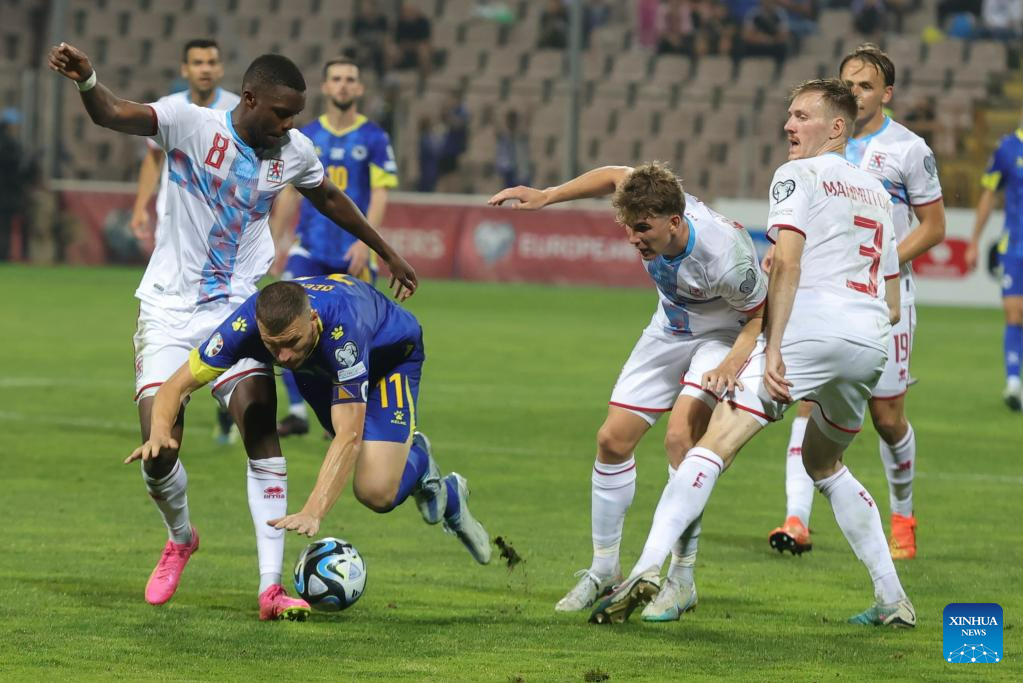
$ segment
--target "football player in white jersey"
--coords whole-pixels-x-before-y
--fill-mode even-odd
[[[917,317],[911,261],[945,239],[945,210],[934,155],[923,139],[884,114],[884,106],[891,101],[896,71],[890,58],[876,46],[866,42],[847,55],[840,64],[840,77],[857,97],[858,115],[844,154],[848,160],[880,180],[891,196],[902,284],[900,321],[893,326],[886,367],[868,403],[873,424],[879,435],[879,450],[889,485],[891,519],[890,550],[894,559],[912,559],[916,554],[915,529],[912,494],[916,455],[915,434],[905,415],[905,400],[910,378],[910,360]],[[813,498],[813,483],[801,466],[800,449],[812,405],[802,404],[792,424],[786,468],[787,513],[785,522],[769,534],[770,545],[778,550],[799,553],[812,548],[808,527]],[[913,226],[914,214],[919,223]]]
[[[180,73],[188,85],[187,89],[162,97],[159,102],[181,100],[203,107],[224,111],[234,109],[240,100],[237,94],[222,89],[218,85],[224,74],[219,46],[214,39],[194,39],[187,42],[184,47]],[[146,152],[141,163],[135,202],[130,225],[133,233],[146,252],[152,252],[154,232],[150,227],[149,202],[157,188],[156,214],[158,218],[165,216],[166,189],[168,172],[164,151],[153,139],[145,138]],[[238,432],[228,411],[218,405],[216,438],[222,445],[236,440]],[[159,219],[155,230],[160,230]]]
[[[597,604],[590,617],[596,623],[621,621],[660,592],[659,571],[678,535],[701,516],[719,476],[731,464],[740,448],[798,399],[812,400],[814,408],[802,447],[803,463],[817,487],[831,504],[838,523],[858,558],[865,564],[874,583],[875,605],[850,619],[852,623],[914,627],[916,615],[898,579],[874,500],[842,463],[842,454],[862,425],[868,399],[884,368],[892,322],[899,317],[899,274],[890,199],[880,182],[841,157],[857,114],[856,99],[844,82],[833,79],[806,82],[794,90],[786,126],[790,160],[776,171],[771,188],[768,236],[775,242],[764,332],[738,377],[734,392],[724,393],[699,444],[689,451],[662,495],[644,551],[625,582]],[[654,616],[657,598],[644,609],[644,616]]]
[[[624,366],[613,389],[606,418],[597,435],[597,453],[591,478],[591,528],[593,548],[592,566],[579,572],[578,583],[556,604],[556,611],[583,611],[620,579],[619,549],[626,512],[632,503],[636,486],[635,447],[663,413],[670,412],[665,444],[671,478],[685,454],[703,434],[717,401],[709,386],[731,388],[761,329],[762,307],[766,299],[766,282],[758,266],[755,249],[748,233],[739,225],[714,212],[695,197],[684,193],[679,179],[666,167],[656,162],[638,167],[610,166],[593,170],[560,186],[543,190],[523,187],[507,188],[489,200],[495,206],[516,199],[518,209],[539,209],[549,204],[614,193],[612,202],[629,239],[640,254],[658,291],[659,305]],[[701,520],[697,518],[677,535],[665,586],[674,587],[658,620],[674,620],[697,603],[693,572]]]
[[[168,182],[163,231],[136,294],[140,301],[138,328],[135,337],[136,393],[143,443],[149,439],[153,394],[230,312],[256,291],[257,281],[267,272],[275,252],[267,221],[274,197],[288,183],[295,185],[320,211],[367,243],[390,265],[396,297],[405,298],[417,287],[413,269],[380,237],[351,201],[327,179],[310,141],[291,126],[305,104],[305,81],[296,65],[282,55],[262,55],[244,73],[241,102],[233,111],[217,111],[176,100],[143,105],[119,98],[100,83],[86,53],[63,42],[49,51],[49,68],[76,82],[89,117],[97,124],[121,132],[154,138],[167,154]],[[269,528],[265,522],[287,514],[287,473],[276,432],[276,394],[271,368],[249,359],[233,366],[214,387],[214,396],[228,408],[239,426],[248,456],[248,498],[256,533],[260,578],[259,597],[260,619],[304,619],[310,610],[305,602],[288,597],[281,583],[284,544],[283,532]],[[185,406],[181,407],[169,446],[143,465],[143,479],[168,528],[170,537],[145,589],[147,602],[164,604],[175,592],[185,565],[199,545],[199,537],[190,521],[186,496],[187,476],[178,456]],[[242,327],[256,323],[240,317],[234,324]],[[219,350],[211,345],[205,351],[212,356]]]

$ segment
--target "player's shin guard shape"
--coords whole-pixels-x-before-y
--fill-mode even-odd
[[[421,446],[413,440],[404,468],[397,492],[392,504],[391,509],[395,508],[405,501],[412,493],[423,474],[429,469],[430,454]]]
[[[169,533],[169,539],[176,544],[187,544],[193,541],[187,501],[187,475],[182,462],[178,460],[167,475],[161,478],[152,478],[142,468],[142,476],[151,497],[160,512]]]
[[[786,517],[796,516],[801,520],[804,526],[809,527],[809,520],[812,507],[814,487],[813,480],[807,473],[802,460],[802,446],[808,421],[807,417],[796,417],[792,424],[786,459],[786,492],[787,508]]]
[[[651,529],[643,551],[630,576],[655,568],[659,570],[675,542],[690,525],[701,516],[716,482],[724,466],[722,459],[710,450],[696,446],[687,453],[675,476],[666,486],[656,509]]]
[[[867,568],[873,582],[877,601],[882,604],[893,604],[906,597],[898,578],[883,531],[880,516],[873,498],[845,466],[836,473],[815,483],[818,489],[830,501],[837,522],[855,554]]]
[[[636,464],[633,456],[621,464],[608,464],[597,461],[594,465],[591,478],[591,530],[593,549],[593,559],[590,570],[594,574],[604,576],[618,573],[619,551],[625,516],[634,498],[636,486]]]
[[[287,495],[288,485],[286,459],[282,456],[256,460],[248,460],[247,485],[249,507],[254,526],[257,544],[257,553],[260,576],[260,594],[272,585],[280,583],[282,571],[285,540],[285,532],[269,526],[266,521],[287,516]]]
[[[1004,333],[1003,346],[1004,350],[1005,368],[1007,378],[1012,377],[1019,378],[1021,367],[1021,354],[1023,354],[1023,326],[1017,325],[1006,325]]]
[[[908,431],[900,441],[892,445],[887,444],[883,439],[879,439],[880,455],[885,468],[889,486],[891,512],[909,517],[913,515],[912,492],[912,487],[915,471],[915,434],[910,424]]]

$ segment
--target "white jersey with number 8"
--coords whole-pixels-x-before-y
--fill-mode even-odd
[[[805,236],[799,284],[783,341],[812,338],[837,337],[887,350],[890,330],[888,309],[885,300],[885,281],[897,277],[899,273],[890,196],[880,182],[837,154],[830,154],[787,162],[776,171],[771,188],[768,238],[775,242],[779,230],[792,230]]]

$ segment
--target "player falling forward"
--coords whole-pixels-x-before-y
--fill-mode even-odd
[[[382,240],[348,198],[326,179],[310,140],[290,128],[305,104],[305,84],[299,69],[281,55],[262,55],[249,66],[243,79],[241,103],[231,112],[214,111],[178,101],[144,105],[120,99],[99,83],[87,55],[63,42],[49,51],[49,67],[77,83],[86,109],[95,123],[125,133],[153,137],[167,153],[169,169],[165,230],[137,292],[140,303],[138,329],[135,336],[136,393],[143,443],[150,438],[153,395],[187,358],[190,351],[253,292],[272,261],[274,249],[267,225],[269,209],[276,195],[287,184],[293,184],[323,212],[370,244],[390,265],[397,296],[408,296],[416,286],[414,270]],[[281,585],[284,536],[264,523],[286,513],[287,475],[275,427],[276,398],[273,377],[267,364],[244,358],[223,374],[212,392],[238,423],[248,457],[248,500],[256,531],[260,579],[260,619],[303,618],[309,605],[287,597]],[[200,542],[189,520],[186,473],[175,446],[142,463],[143,480],[167,527],[170,537],[145,589],[148,603],[163,604],[173,596],[188,560]],[[185,413],[182,405],[170,428],[175,443],[180,445]]]
[[[895,67],[887,55],[869,42],[849,53],[840,64],[840,77],[857,97],[858,111],[853,133],[846,145],[845,158],[879,180],[891,196],[901,278],[901,316],[892,329],[885,369],[867,404],[879,439],[879,449],[889,486],[891,521],[890,549],[893,559],[912,559],[916,554],[915,519],[912,496],[916,456],[916,436],[905,414],[905,401],[910,379],[910,360],[916,323],[915,288],[910,262],[945,239],[945,210],[934,155],[923,139],[885,115],[883,107],[891,101],[895,79]],[[800,553],[812,548],[809,530],[809,519],[813,501],[813,482],[803,467],[800,451],[812,405],[804,402],[792,424],[786,468],[787,513],[785,522],[769,534],[769,542],[780,552]],[[920,223],[913,227],[914,214]]]
[[[223,67],[217,42],[209,39],[196,39],[188,42],[184,48],[180,72],[188,85],[188,89],[162,97],[158,102],[182,101],[216,110],[227,111],[235,108],[241,99],[235,94],[217,86],[223,77]],[[154,238],[154,231],[150,228],[149,203],[154,191],[158,189],[156,207],[157,224],[155,232],[157,236],[166,232],[162,225],[166,220],[166,188],[168,180],[168,164],[164,163],[166,156],[163,149],[152,139],[146,138],[147,150],[140,167],[136,196],[130,227],[141,244],[150,244]],[[229,412],[218,405],[216,438],[218,442],[225,444],[237,438],[237,430]]]
[[[1003,344],[1006,378],[1003,400],[1010,410],[1020,411],[1023,406],[1023,389],[1020,378],[1020,366],[1023,353],[1023,118],[1015,133],[1003,137],[991,158],[981,182],[984,189],[979,200],[971,242],[966,253],[966,261],[970,270],[976,267],[979,241],[995,204],[998,190],[1005,190],[1005,220],[1003,233],[997,247],[1002,276],[1002,296],[1005,315],[1005,327]]]
[[[427,524],[443,523],[444,528],[459,538],[479,564],[487,564],[492,556],[488,533],[468,510],[469,483],[456,472],[442,478],[427,438],[416,430],[416,410],[422,366],[425,359],[421,328],[415,317],[379,293],[373,286],[344,274],[276,282],[254,295],[225,319],[211,336],[190,353],[189,359],[158,391],[154,407],[151,437],[129,457],[147,462],[178,445],[170,431],[178,405],[194,391],[221,376],[243,358],[290,368],[305,400],[309,402],[321,424],[333,437],[311,494],[300,512],[267,520],[266,524],[314,537],[354,471],[353,493],[365,506],[379,513],[389,512],[413,495]]]
[[[335,58],[324,64],[321,90],[327,100],[326,113],[300,130],[311,139],[329,178],[348,195],[373,225],[381,224],[386,209],[388,189],[398,186],[397,169],[389,137],[385,131],[358,112],[357,102],[365,92],[358,65],[346,58]],[[377,264],[367,245],[349,233],[339,230],[296,192],[285,190],[277,200],[271,220],[276,242],[280,245],[283,232],[294,225],[296,211],[301,207],[296,233],[298,238],[289,249],[284,279],[344,272],[372,283],[376,278]],[[306,406],[290,371],[284,369],[283,378],[289,397],[289,414],[277,425],[280,436],[307,433],[309,428]]]
[[[660,303],[623,368],[612,392],[607,417],[597,434],[597,453],[591,478],[591,525],[593,556],[590,568],[579,572],[579,582],[555,606],[556,611],[579,611],[587,608],[621,578],[619,551],[625,516],[636,491],[635,447],[663,413],[670,412],[665,444],[671,480],[685,454],[703,434],[717,400],[709,389],[731,388],[759,333],[766,289],[751,238],[742,227],[716,213],[693,196],[684,193],[679,179],[665,166],[655,163],[633,168],[619,166],[598,168],[562,185],[544,190],[522,187],[504,189],[489,200],[494,206],[515,199],[519,209],[540,209],[549,204],[615,193],[612,202],[631,243],[637,248],[658,291]],[[645,619],[674,620],[697,603],[693,572],[702,517],[697,517],[676,537],[664,592]]]
[[[802,446],[803,461],[816,486],[831,504],[838,523],[858,558],[866,565],[875,587],[875,605],[850,619],[853,623],[913,627],[917,618],[898,579],[874,500],[842,463],[843,452],[861,427],[869,394],[884,370],[891,325],[899,316],[898,266],[890,199],[881,183],[841,157],[857,111],[856,98],[843,82],[833,79],[804,82],[794,90],[785,129],[790,143],[789,161],[777,170],[772,183],[768,234],[775,244],[764,333],[738,378],[735,391],[716,407],[705,434],[687,455],[662,494],[645,547],[629,578],[597,604],[590,617],[595,624],[622,621],[658,592],[660,567],[680,533],[701,516],[718,479],[742,447],[770,422],[780,419],[792,402],[803,398],[815,404]]]

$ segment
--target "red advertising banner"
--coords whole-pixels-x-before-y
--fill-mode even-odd
[[[429,278],[450,279],[456,277],[456,256],[459,234],[461,230],[458,207],[408,204],[389,202],[381,231],[384,238],[416,269],[418,277]]]

